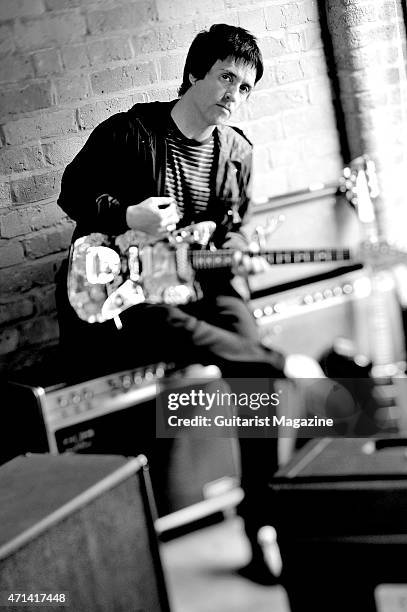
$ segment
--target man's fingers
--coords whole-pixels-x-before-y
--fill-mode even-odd
[[[250,266],[250,257],[246,255],[239,251],[235,251],[233,255],[233,266],[232,270],[234,274],[246,276],[249,273],[248,270]]]
[[[245,272],[250,274],[252,272],[253,268],[253,258],[248,255],[243,255],[242,257],[241,264],[240,264],[244,269]]]
[[[166,210],[169,206],[174,205],[175,207],[175,202],[173,198],[169,197],[155,197],[150,199],[153,200],[155,205],[161,210]]]
[[[178,212],[175,209],[172,213],[163,215],[161,216],[160,225],[160,231],[162,232],[171,231],[175,229],[176,225],[180,219]]]
[[[253,273],[263,273],[269,270],[270,268],[270,264],[262,257],[253,257],[252,259],[252,263]]]
[[[176,205],[173,198],[167,197],[151,197],[140,203],[145,207],[153,212],[157,213],[161,216],[164,212],[173,207],[176,207]]]
[[[251,241],[248,246],[249,250],[254,254],[258,253],[260,251],[260,247],[258,243],[255,241]]]
[[[180,220],[180,216],[175,204],[174,205],[169,207],[168,209],[164,209],[163,211],[160,211],[161,217],[161,223],[165,225],[169,225],[176,224]]]
[[[129,206],[126,213],[126,220],[130,229],[138,229],[152,235],[162,234],[167,231],[168,226],[173,226],[177,224],[180,218],[176,203],[172,197],[150,197],[136,205]]]
[[[174,214],[166,216],[161,218],[161,222],[160,225],[164,227],[178,223],[179,219],[179,215],[175,213]]]
[[[234,269],[235,273],[240,274],[252,274],[263,273],[269,270],[270,266],[267,262],[263,257],[253,256],[249,256],[238,251],[234,253]]]
[[[235,251],[233,254],[234,265],[240,265],[242,261],[243,255],[244,254],[240,251]]]
[[[166,218],[174,216],[179,216],[179,214],[176,206],[175,203],[168,206],[169,207],[163,209],[159,209],[159,212],[162,218]]]

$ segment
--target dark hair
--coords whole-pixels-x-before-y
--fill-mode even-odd
[[[179,89],[179,96],[184,95],[191,85],[189,78],[190,73],[197,79],[203,79],[216,61],[232,57],[235,61],[239,61],[253,66],[256,71],[256,83],[260,80],[263,74],[263,63],[262,56],[255,37],[249,32],[242,28],[225,24],[215,24],[207,31],[201,31],[193,41],[188,52],[185,64],[182,83]]]

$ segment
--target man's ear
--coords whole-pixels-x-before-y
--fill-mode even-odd
[[[191,74],[193,73],[189,73],[189,80],[191,84],[191,85],[195,85],[195,84],[197,80],[198,79]]]

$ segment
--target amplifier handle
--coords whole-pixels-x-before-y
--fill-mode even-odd
[[[401,447],[407,447],[407,438],[399,437],[395,437],[393,438],[386,438],[378,439],[374,440],[375,450],[378,451],[388,448]]]

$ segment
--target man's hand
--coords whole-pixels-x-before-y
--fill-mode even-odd
[[[240,233],[231,232],[227,235],[226,240],[222,246],[222,249],[227,249],[234,250],[234,261],[232,269],[234,275],[247,276],[253,274],[267,272],[270,268],[270,266],[264,257],[255,254],[259,252],[259,245],[255,241],[248,243]],[[249,251],[251,255],[247,254]]]
[[[137,204],[129,206],[126,212],[126,221],[129,228],[142,231],[153,236],[158,236],[168,231],[168,227],[176,224],[180,218],[174,199],[169,197],[151,197]]]
[[[250,275],[267,272],[270,268],[270,266],[264,258],[260,256],[250,256],[237,251],[234,255],[233,274],[245,276]]]
[[[259,249],[257,245],[250,244],[249,249],[253,255],[246,254],[240,251],[235,251],[234,258],[233,273],[236,275],[248,276],[249,275],[267,272],[271,267],[268,263],[265,258],[255,254]]]

